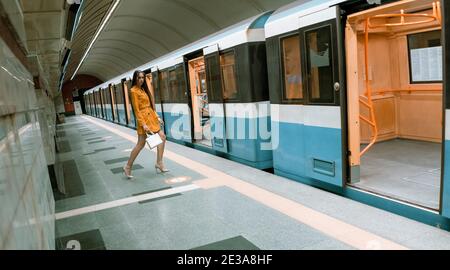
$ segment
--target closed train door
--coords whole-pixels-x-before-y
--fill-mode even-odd
[[[221,152],[228,153],[228,147],[226,135],[226,115],[224,101],[222,91],[222,86],[220,64],[220,59],[218,45],[214,45],[204,49],[203,53],[204,53],[206,77],[207,85],[209,116],[211,127],[211,140],[213,149]]]
[[[301,45],[301,58],[304,80],[305,105],[303,110],[304,130],[304,139],[305,172],[306,176],[330,184],[341,187],[344,185],[346,166],[343,154],[343,143],[346,139],[342,127],[346,117],[342,117],[341,102],[341,91],[344,81],[342,77],[341,66],[343,58],[340,50],[342,42],[339,33],[340,23],[338,13],[338,7],[331,7],[324,10],[301,17],[299,30]]]

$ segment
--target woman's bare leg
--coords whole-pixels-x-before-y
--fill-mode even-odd
[[[163,131],[161,131],[163,130],[159,131],[159,135],[161,138],[163,142],[163,143],[157,146],[157,165],[161,167],[161,168],[165,168],[163,166],[163,157],[165,146],[166,141],[166,137]]]
[[[126,166],[128,167],[126,168],[131,168],[135,160],[139,154],[140,152],[145,146],[147,136],[145,135],[139,135],[138,137],[138,141],[136,145],[132,151],[130,155],[130,157]]]

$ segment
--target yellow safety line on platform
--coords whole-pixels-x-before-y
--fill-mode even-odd
[[[193,181],[194,184],[204,189],[208,189],[216,187],[226,186],[258,202],[282,213],[329,236],[357,249],[406,250],[407,248],[401,245],[327,215],[304,206],[298,203],[246,182],[222,172],[165,149],[165,156],[171,160],[206,176],[207,180]],[[117,135],[135,143],[137,142],[137,136],[133,136],[101,123],[97,120],[83,115],[82,118]]]

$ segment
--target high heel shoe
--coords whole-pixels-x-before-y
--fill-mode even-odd
[[[160,171],[160,173],[166,173],[170,171],[170,170],[163,168],[161,168],[161,166],[157,164],[155,164],[155,169],[158,174],[158,171]]]
[[[132,176],[130,171],[128,171],[132,169],[130,167],[129,169],[126,165],[123,167],[124,173],[124,174],[128,179],[132,179],[135,177],[133,176]]]

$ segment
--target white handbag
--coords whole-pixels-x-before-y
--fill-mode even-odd
[[[146,141],[146,142],[150,149],[153,149],[162,143],[164,142],[162,140],[158,133],[153,133],[155,134],[148,134]]]

